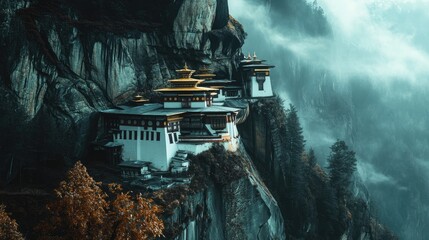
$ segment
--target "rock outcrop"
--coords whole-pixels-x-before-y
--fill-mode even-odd
[[[192,158],[191,172],[195,175],[190,185],[182,188],[162,190],[154,195],[155,201],[160,201],[167,212],[166,222],[167,226],[166,238],[179,240],[200,239],[286,239],[283,217],[276,201],[259,176],[251,160],[244,150],[237,153],[229,153],[222,149],[216,147]]]

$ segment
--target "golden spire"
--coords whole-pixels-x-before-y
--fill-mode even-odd
[[[192,76],[198,79],[210,80],[217,76],[214,74],[213,73],[211,69],[210,69],[205,65],[204,65],[196,72],[198,73]]]
[[[254,52],[253,56],[253,60],[256,60],[257,58],[256,52]]]
[[[250,60],[252,59],[250,52],[249,51],[247,59]]]
[[[195,71],[196,70],[193,70],[189,69],[187,64],[185,61],[185,65],[183,69],[176,70],[176,71],[179,75],[181,80],[182,79],[190,79],[192,75]]]
[[[144,98],[143,96],[138,93],[138,94],[133,97],[132,102],[134,102],[136,104],[143,104],[149,102],[149,100]]]

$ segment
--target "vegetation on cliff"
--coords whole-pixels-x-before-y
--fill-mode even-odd
[[[19,231],[17,222],[9,216],[5,209],[5,205],[0,205],[0,239],[16,240],[20,240],[24,239],[22,235]]]
[[[75,166],[68,172],[66,180],[60,183],[60,185],[55,191],[55,200],[47,205],[48,214],[48,218],[42,222],[36,229],[44,239],[145,239],[162,236],[164,224],[160,217],[162,210],[158,205],[154,204],[152,200],[144,198],[138,193],[134,198],[130,192],[122,192],[122,186],[115,184],[109,184],[109,191],[110,195],[103,191],[100,183],[95,181],[87,172],[85,167],[78,161]]]
[[[290,105],[289,109],[285,110],[281,98],[262,100],[252,105],[252,112],[261,115],[267,126],[267,139],[273,147],[271,154],[264,159],[253,158],[257,166],[280,205],[285,221],[286,232],[289,239],[339,239],[345,235],[357,240],[361,236],[365,236],[371,239],[396,239],[394,235],[377,223],[370,210],[367,199],[352,196],[352,181],[356,168],[356,162],[355,153],[349,149],[345,142],[338,140],[331,146],[331,153],[328,159],[329,165],[326,170],[318,164],[313,150],[305,151],[305,142],[297,111],[294,106]],[[245,140],[245,144],[249,147],[255,148],[260,147],[253,145]],[[252,120],[252,115],[250,121],[261,121],[260,115]],[[267,161],[279,164],[276,166],[270,166]]]

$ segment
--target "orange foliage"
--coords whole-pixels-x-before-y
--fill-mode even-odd
[[[61,182],[59,187],[55,190],[56,200],[47,206],[51,218],[45,221],[37,228],[43,235],[42,239],[115,239],[119,240],[126,239],[145,239],[162,236],[164,225],[162,221],[158,216],[162,211],[157,205],[153,204],[152,200],[143,198],[139,193],[134,200],[129,193],[122,193],[122,187],[117,184],[109,184],[109,190],[115,197],[113,201],[108,201],[108,196],[101,188],[101,184],[94,181],[89,175],[85,167],[79,162],[68,172],[66,181]]]
[[[15,240],[20,240],[24,239],[22,235],[18,230],[18,225],[15,220],[10,218],[8,214],[6,213],[4,205],[0,205],[0,239]]]
[[[152,200],[143,198],[139,193],[134,201],[128,192],[126,193],[120,193],[115,197],[117,198],[111,202],[111,223],[114,227],[111,229],[113,230],[112,235],[116,240],[131,239],[145,239],[162,236],[164,225],[162,221],[157,215],[161,213],[161,209],[157,205],[153,204]]]
[[[51,217],[39,226],[39,230],[47,237],[62,237],[66,239],[100,239],[104,234],[104,226],[106,215],[106,209],[108,205],[106,200],[107,196],[100,187],[100,183],[95,182],[93,178],[89,176],[85,167],[78,161],[73,168],[67,174],[66,181],[62,181],[57,189],[55,189],[56,200],[46,206],[50,213]]]

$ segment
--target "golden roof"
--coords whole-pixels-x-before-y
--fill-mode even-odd
[[[205,66],[204,66],[198,70],[198,74],[194,74],[194,78],[195,77],[199,79],[211,80],[212,79],[217,76],[212,72],[213,71]]]
[[[189,69],[186,63],[183,69],[176,70],[176,71],[179,75],[179,79],[172,79],[167,81],[173,86],[169,87],[155,90],[155,91],[160,92],[198,92],[217,91],[217,89],[204,87],[199,87],[197,86],[201,83],[205,81],[204,80],[191,78],[192,74],[196,71],[195,70]]]
[[[180,79],[184,79],[191,78],[192,74],[196,71],[194,70],[189,69],[186,62],[185,61],[185,65],[183,69],[176,70],[176,72],[180,75]]]
[[[202,92],[213,91],[217,91],[217,89],[205,87],[184,87],[182,88],[164,88],[155,90],[155,91],[160,92],[178,92],[176,91],[185,92]]]
[[[135,95],[131,101],[135,103],[142,103],[149,102],[149,100],[144,98],[144,97],[139,94],[136,95],[136,97]]]

